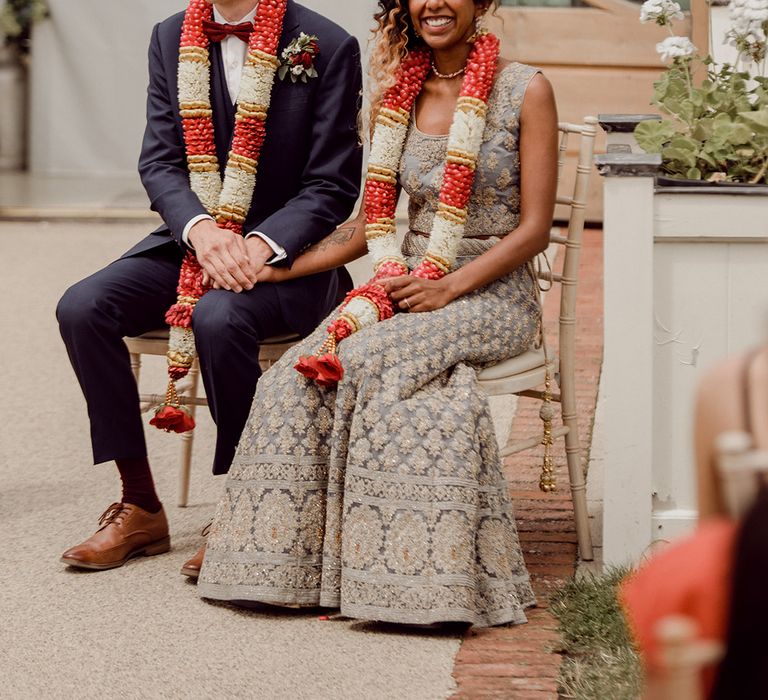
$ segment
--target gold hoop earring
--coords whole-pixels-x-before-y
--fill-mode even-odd
[[[473,34],[467,39],[467,43],[472,44],[480,37],[490,33],[484,23],[485,14],[479,15],[475,18],[475,30]]]

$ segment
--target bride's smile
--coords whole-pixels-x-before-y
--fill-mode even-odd
[[[407,4],[411,22],[417,35],[435,54],[435,63],[441,72],[451,73],[463,67],[466,62],[473,39],[477,31],[477,21],[488,10],[488,3],[483,2],[477,3],[472,0],[412,0]]]
[[[438,16],[428,16],[423,18],[421,22],[422,34],[428,33],[433,34],[443,34],[448,32],[455,24],[455,19],[449,16],[442,15]]]

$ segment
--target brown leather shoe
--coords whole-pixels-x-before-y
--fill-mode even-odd
[[[97,570],[102,570],[120,567],[132,557],[142,555],[150,556],[167,552],[170,548],[170,540],[167,520],[163,509],[154,515],[132,504],[124,503],[113,503],[102,515],[99,520],[99,528],[96,533],[81,544],[67,550],[61,557],[61,562],[73,567]]]
[[[206,549],[206,543],[203,543],[195,555],[185,563],[181,569],[181,574],[196,580],[199,576],[203,562]]]

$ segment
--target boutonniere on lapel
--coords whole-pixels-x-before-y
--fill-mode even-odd
[[[308,35],[303,32],[292,41],[281,53],[282,62],[277,74],[282,81],[289,75],[294,84],[299,80],[306,83],[311,78],[317,78],[318,74],[314,64],[314,59],[319,53],[318,37],[314,35]]]

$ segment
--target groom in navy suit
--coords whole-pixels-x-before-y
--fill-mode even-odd
[[[305,82],[275,79],[255,189],[241,237],[217,226],[190,187],[178,100],[177,76],[182,12],[155,26],[150,43],[147,124],[138,168],[152,205],[165,222],[116,261],[68,289],[56,308],[61,334],[86,399],[95,464],[115,460],[122,481],[123,497],[104,512],[95,535],[64,553],[61,561],[80,568],[105,569],[120,566],[134,555],[166,552],[170,545],[166,517],[156,493],[148,460],[137,390],[123,338],[163,327],[165,311],[174,303],[181,261],[186,251],[192,248],[215,289],[204,295],[194,310],[192,322],[202,375],[217,434],[213,473],[227,473],[250,408],[259,374],[258,344],[267,337],[293,332],[306,336],[333,307],[338,296],[352,286],[344,268],[276,284],[255,282],[263,265],[291,265],[302,250],[330,234],[350,214],[359,192],[362,156],[356,128],[362,80],[358,42],[334,23],[294,2],[288,0],[277,56],[302,33],[316,37],[319,50],[313,61],[318,75]],[[223,173],[234,130],[235,102],[247,47],[247,33],[226,26],[252,22],[259,2],[252,0],[214,0],[210,50],[211,100],[217,157]]]

